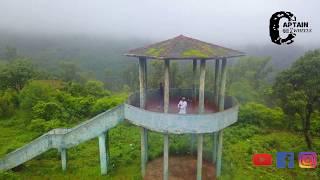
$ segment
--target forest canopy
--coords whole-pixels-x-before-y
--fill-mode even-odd
[[[246,159],[253,153],[263,151],[253,147],[249,144],[243,145],[249,139],[257,143],[261,143],[259,137],[268,136],[263,145],[264,151],[273,150],[278,150],[289,147],[290,143],[301,142],[298,150],[319,150],[320,114],[319,109],[320,93],[320,50],[308,51],[299,58],[288,68],[281,71],[272,64],[272,57],[252,56],[243,57],[229,62],[226,94],[236,97],[240,104],[238,122],[226,131],[226,145],[227,149],[224,156],[230,174],[224,176],[242,176],[244,172],[251,171],[247,169],[239,170],[246,162],[242,160],[234,161],[228,153],[235,151],[235,146],[240,146],[237,142],[242,143],[241,147],[247,149]],[[49,65],[40,65],[31,57],[23,57],[18,50],[12,47],[4,49],[6,53],[0,61],[0,129],[7,130],[8,128],[15,132],[19,130],[21,135],[26,136],[31,140],[54,128],[71,127],[77,124],[124,102],[130,94],[138,90],[138,66],[136,61],[132,61],[122,68],[123,72],[119,73],[118,68],[107,67],[104,73],[104,78],[98,77],[87,68],[81,66],[74,60],[60,59]],[[172,61],[170,68],[170,88],[190,88],[193,80],[192,73],[192,63],[184,61]],[[163,61],[153,60],[148,62],[148,88],[159,88],[159,83],[163,81]],[[112,150],[114,157],[113,162],[123,167],[137,160],[137,152],[140,147],[136,146],[129,150],[120,148]],[[125,131],[131,137],[136,137],[136,129],[128,125],[116,127],[113,136],[115,137],[114,146],[123,141],[130,144],[118,131]],[[214,91],[214,62],[208,62],[206,77],[206,90]],[[174,141],[170,151],[182,153],[188,153],[189,149],[185,143],[187,136],[182,141],[178,140]],[[19,139],[17,143],[0,148],[1,155],[7,153],[21,146]],[[150,153],[150,158],[156,158],[161,156],[161,147],[151,142],[153,149]],[[13,173],[4,174],[0,173],[0,177],[17,176]],[[279,140],[277,136],[281,131],[283,139]],[[125,151],[131,151],[125,155],[121,155]],[[152,137],[159,137],[155,133]],[[139,138],[130,141],[136,142]],[[286,142],[288,146],[281,145]],[[88,151],[92,151],[91,146]],[[0,144],[2,140],[0,135]]]

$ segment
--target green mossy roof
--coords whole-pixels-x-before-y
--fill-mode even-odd
[[[224,58],[235,57],[245,55],[242,52],[227,48],[212,44],[181,35],[180,36],[164,41],[150,45],[145,47],[134,49],[130,51],[126,54],[127,56],[142,57],[164,59],[213,59]]]

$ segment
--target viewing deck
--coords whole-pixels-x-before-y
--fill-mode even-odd
[[[153,98],[151,99],[147,99],[146,104],[146,110],[156,112],[163,112],[163,102],[161,106],[161,102],[160,98]],[[195,98],[186,99],[188,104],[187,107],[187,114],[198,114],[199,111],[198,106],[199,103],[197,99]],[[177,106],[179,102],[180,98],[181,97],[172,97],[169,102],[169,113],[178,113],[179,111],[178,107]],[[203,113],[212,113],[217,112],[217,108],[215,104],[210,102],[205,102],[205,112]]]
[[[181,134],[186,133],[209,133],[216,132],[236,122],[238,113],[238,105],[234,98],[230,97],[225,97],[225,111],[217,112],[214,102],[213,93],[209,92],[205,92],[205,113],[198,114],[198,106],[196,100],[190,100],[187,110],[187,114],[178,114],[178,107],[177,109],[178,100],[183,96],[188,99],[192,99],[192,89],[170,89],[170,104],[168,113],[163,113],[163,110],[160,105],[160,95],[159,90],[148,90],[146,96],[147,98],[146,109],[141,109],[139,106],[139,93],[132,94],[125,105],[125,116],[127,120],[136,125],[141,126],[154,131],[165,133]]]

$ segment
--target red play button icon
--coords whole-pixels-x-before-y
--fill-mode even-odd
[[[254,154],[252,158],[252,162],[254,166],[271,166],[272,164],[272,155],[268,154]]]

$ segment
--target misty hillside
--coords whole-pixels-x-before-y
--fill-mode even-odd
[[[121,38],[77,35],[57,35],[53,36],[37,35],[28,35],[4,33],[0,33],[0,34],[1,39],[0,44],[0,57],[4,55],[4,51],[7,45],[8,46],[17,48],[18,55],[30,57],[40,66],[48,66],[52,68],[60,61],[70,61],[75,63],[86,70],[94,72],[98,77],[102,77],[105,70],[111,67],[114,69],[125,69],[132,58],[128,58],[122,55],[130,49],[146,45],[153,42],[152,40],[147,40],[135,38]],[[270,43],[267,45],[255,45],[251,44],[240,47],[233,47],[245,52],[247,55],[254,56],[271,56],[273,65],[278,69],[282,69],[288,66],[300,56],[308,49],[314,49],[313,47],[309,47],[297,45],[283,46],[274,45]]]

